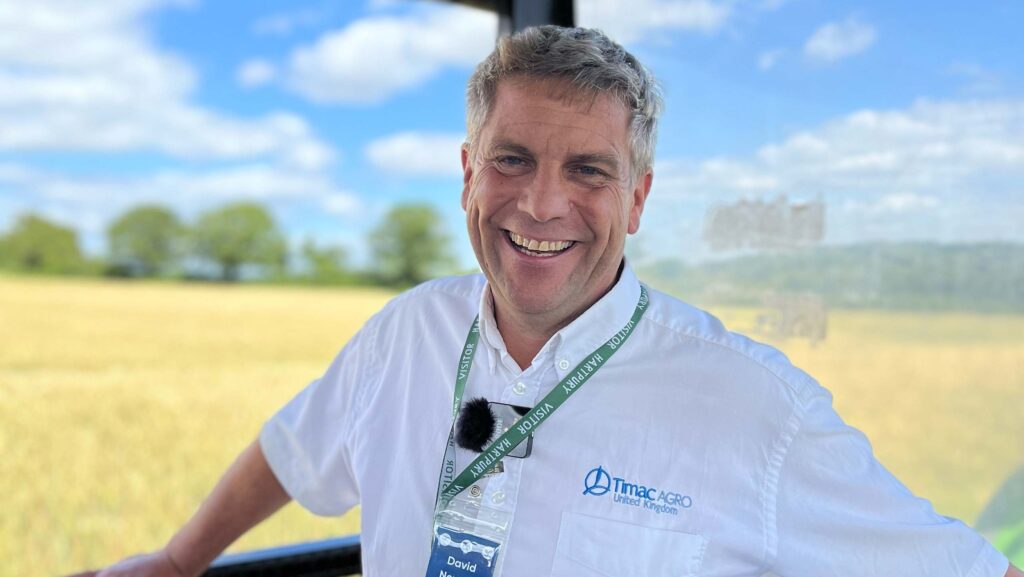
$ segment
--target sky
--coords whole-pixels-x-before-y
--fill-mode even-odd
[[[459,147],[464,137],[464,87],[474,67],[494,46],[498,18],[484,11],[425,0],[308,1],[170,0],[0,0],[0,232],[29,210],[75,228],[87,253],[102,254],[109,223],[132,206],[157,203],[169,207],[188,223],[203,211],[241,199],[266,204],[294,247],[306,240],[346,247],[357,263],[370,259],[364,237],[395,202],[430,202],[442,214],[462,264],[474,266],[460,206]],[[1024,241],[1024,90],[1024,3],[1013,0],[920,2],[789,0],[576,0],[577,24],[601,28],[646,63],[663,86],[667,106],[660,124],[654,183],[639,233],[628,248],[636,259],[672,258],[696,261],[715,256],[700,235],[710,210],[745,199],[821,200],[826,206],[825,244],[913,240],[949,242]]]

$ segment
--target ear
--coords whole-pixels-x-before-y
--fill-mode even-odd
[[[463,143],[461,150],[461,161],[463,173],[463,189],[461,197],[461,205],[465,212],[467,207],[468,197],[470,189],[470,184],[472,180],[473,170],[471,159],[471,155],[468,143]]]
[[[632,192],[632,205],[629,212],[628,231],[629,234],[634,234],[639,230],[641,216],[653,181],[653,172],[649,168],[636,183]]]

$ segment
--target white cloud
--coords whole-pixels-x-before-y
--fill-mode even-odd
[[[286,12],[271,14],[257,19],[252,26],[252,31],[258,35],[281,36],[288,36],[298,29],[314,26],[330,16],[330,11],[326,6],[301,9],[293,12]]]
[[[186,219],[193,219],[198,213],[233,201],[256,200],[266,205],[277,215],[288,214],[304,208],[348,218],[357,215],[364,207],[352,192],[337,188],[328,176],[271,164],[259,163],[209,170],[167,170],[136,177],[94,177],[72,176],[9,163],[0,165],[0,190],[10,194],[0,194],[0,227],[8,226],[11,218],[29,210],[72,227],[81,233],[83,245],[89,252],[98,252],[104,244],[104,231],[111,221],[129,208],[146,203],[157,203],[168,207]]]
[[[646,34],[661,30],[683,30],[709,33],[718,31],[726,23],[732,12],[730,3],[707,0],[636,0],[632,2],[622,2],[618,0],[591,0],[577,3],[577,19],[581,26],[600,28],[618,42],[626,43],[643,39]]]
[[[972,101],[919,101],[903,109],[857,111],[764,145],[753,154],[703,159],[667,159],[656,162],[654,185],[641,228],[642,242],[658,257],[672,256],[700,260],[714,255],[702,238],[702,224],[711,206],[751,199],[773,200],[782,197],[798,202],[820,199],[825,203],[827,217],[825,243],[843,243],[871,241],[929,240],[943,242],[1024,241],[1024,160],[1024,99]]]
[[[348,216],[359,208],[359,202],[351,193],[337,188],[327,176],[268,164],[251,164],[211,170],[165,170],[139,177],[74,177],[12,164],[0,165],[0,182],[17,197],[29,200],[44,212],[60,219],[63,215],[88,214],[105,223],[129,207],[142,203],[155,202],[163,204],[186,215],[230,201],[246,199],[272,203],[306,201],[326,207],[331,212]]]
[[[964,82],[963,91],[975,95],[991,95],[999,92],[1003,89],[1004,79],[1000,73],[970,62],[954,62],[948,69],[948,74],[961,78]]]
[[[897,214],[918,212],[935,208],[941,203],[937,197],[908,193],[892,193],[884,196],[873,202],[864,202],[856,200],[847,201],[842,207],[846,210],[857,213],[862,213],[872,216],[883,214]]]
[[[412,16],[374,15],[356,21],[344,28],[326,33],[312,44],[297,48],[288,59],[285,83],[290,89],[316,102],[329,103],[376,103],[427,81],[446,67],[472,68],[493,49],[497,28],[497,18],[492,12],[449,6],[419,10]],[[710,33],[722,28],[732,13],[730,2],[708,0],[641,0],[628,4],[610,0],[596,0],[579,5],[578,18],[581,25],[602,28],[620,43],[636,40],[653,31],[686,30]]]
[[[252,164],[227,168],[197,171],[191,170],[166,170],[139,177],[73,178],[49,172],[27,170],[18,187],[26,193],[34,194],[46,201],[58,201],[86,205],[116,205],[122,207],[144,201],[162,201],[183,209],[221,203],[227,200],[248,199],[271,200],[275,199],[318,198],[349,194],[337,190],[327,177],[300,171],[290,171],[270,164]]]
[[[274,80],[276,76],[276,69],[273,64],[265,60],[259,59],[253,59],[245,62],[240,66],[236,74],[236,77],[240,85],[249,88],[264,85]]]
[[[277,114],[251,120],[238,118],[201,107],[189,102],[198,78],[187,62],[152,45],[145,21],[146,12],[166,3],[155,0],[116,0],[100,4],[55,0],[40,0],[28,3],[0,3],[0,108],[0,150],[112,151],[117,152],[152,151],[179,158],[206,160],[249,160],[262,157],[314,171],[329,162],[334,152],[314,135],[302,119],[290,114]]]
[[[0,163],[0,183],[15,184],[20,184],[31,181],[34,176],[34,172],[23,166],[12,163]]]
[[[814,32],[804,45],[804,54],[810,60],[822,62],[834,62],[863,52],[872,46],[876,40],[877,34],[875,28],[854,18],[849,18],[844,21],[827,23]]]
[[[291,56],[288,68],[288,85],[297,92],[317,102],[376,102],[426,81],[447,66],[471,68],[492,50],[497,30],[497,19],[493,13],[458,7],[438,7],[416,17],[373,16],[359,20],[342,29],[324,34],[312,45],[298,48]]]
[[[862,110],[760,148],[755,155],[744,158],[717,158],[694,162],[681,160],[658,162],[655,183],[657,195],[694,199],[729,199],[751,194],[764,195],[790,194],[812,196],[820,192],[833,199],[856,198],[862,208],[871,203],[890,212],[917,207],[933,207],[931,199],[981,199],[1021,193],[1024,174],[1024,100],[935,102],[922,100],[903,110]]]
[[[760,70],[765,71],[770,70],[776,66],[780,60],[785,54],[785,49],[773,49],[771,50],[765,51],[759,54],[757,63]]]
[[[369,144],[366,149],[366,156],[374,166],[386,174],[403,176],[454,177],[461,177],[460,154],[461,145],[466,137],[462,134],[450,134],[403,132],[379,139]]]
[[[349,193],[337,192],[327,196],[322,199],[321,205],[323,209],[330,213],[343,216],[352,216],[358,213],[363,207],[357,196]]]

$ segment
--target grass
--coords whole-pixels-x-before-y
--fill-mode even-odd
[[[159,547],[191,513],[238,451],[255,437],[262,422],[309,381],[317,377],[348,338],[391,296],[375,290],[201,285],[0,277],[0,490],[8,499],[0,523],[0,576],[57,575],[103,565],[123,556]],[[914,491],[932,500],[939,512],[972,522],[1024,454],[1024,316],[836,311],[831,314],[828,340],[814,347],[801,340],[779,343],[792,359],[833,391],[838,411],[873,440],[879,458]],[[232,547],[237,551],[358,532],[357,513],[338,519],[317,519],[293,505]],[[751,327],[757,311],[724,308],[716,311],[735,330]]]

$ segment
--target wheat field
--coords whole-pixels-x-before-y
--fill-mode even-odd
[[[309,381],[317,377],[348,338],[392,295],[371,289],[331,289],[0,277],[0,488],[6,505],[0,519],[0,576],[62,575],[160,546],[191,513],[240,449],[255,437],[262,422]],[[1002,482],[1024,462],[1024,316],[833,311],[827,341],[814,346],[798,339],[775,344],[833,391],[840,414],[869,435],[882,462],[917,493],[932,500],[939,512],[972,522]],[[359,532],[357,511],[341,519],[318,519],[292,505],[231,548],[245,550]],[[752,327],[757,310],[715,310],[732,328]]]

